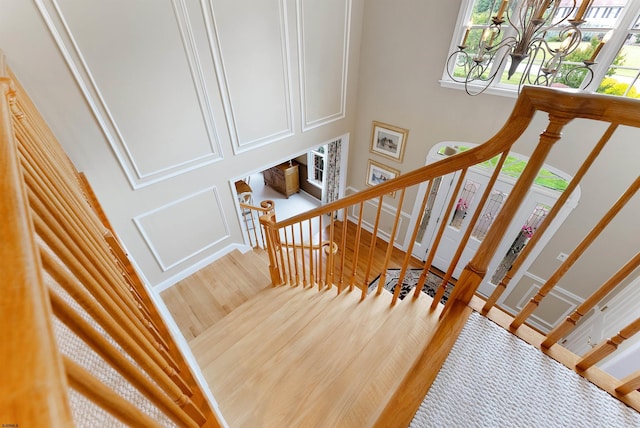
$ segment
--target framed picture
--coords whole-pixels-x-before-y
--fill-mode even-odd
[[[369,150],[373,153],[401,162],[403,159],[406,142],[408,135],[408,130],[394,126],[375,121],[373,121],[371,145]]]
[[[400,173],[400,171],[377,162],[369,159],[368,163],[366,183],[369,186],[374,186],[380,184],[397,177]],[[395,192],[391,192],[389,196],[393,197],[395,196]]]

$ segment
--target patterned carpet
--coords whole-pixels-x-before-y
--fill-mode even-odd
[[[402,299],[416,286],[423,269],[408,269],[405,276],[400,293],[399,298]],[[442,283],[442,278],[430,272],[421,291],[434,298],[436,289]],[[384,289],[393,293],[397,284],[400,271],[400,269],[388,269],[385,280]],[[449,283],[441,300],[443,304],[446,302],[453,288],[453,284]],[[377,288],[380,277],[380,275],[368,285],[368,293],[370,293]]]

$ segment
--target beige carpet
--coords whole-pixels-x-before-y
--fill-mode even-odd
[[[640,427],[640,414],[617,400],[575,373],[474,311],[410,426],[414,428],[439,427]]]

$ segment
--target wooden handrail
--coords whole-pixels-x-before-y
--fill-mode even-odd
[[[18,166],[18,155],[14,140],[10,98],[15,99],[15,89],[5,64],[4,55],[0,52],[0,160],[1,165],[0,192],[4,200],[0,206],[0,232],[2,239],[0,246],[0,270],[3,276],[3,294],[0,305],[1,311],[8,316],[0,325],[0,332],[3,339],[16,352],[3,352],[0,359],[3,370],[3,380],[0,384],[0,405],[3,421],[28,426],[69,426],[73,424],[67,396],[67,383],[61,356],[58,352],[51,323],[51,309],[45,293],[30,221],[30,216],[22,183],[22,175]]]
[[[461,232],[462,238],[430,305],[430,311],[442,309],[440,313],[441,322],[434,337],[445,338],[450,332],[439,330],[460,323],[455,318],[467,313],[459,309],[469,304],[486,275],[488,267],[506,233],[513,218],[520,208],[553,146],[560,140],[564,127],[574,119],[591,119],[610,123],[607,129],[579,168],[576,175],[551,209],[512,267],[484,307],[484,313],[489,313],[509,282],[518,272],[542,235],[549,227],[614,133],[622,125],[640,127],[639,103],[634,100],[537,87],[524,87],[510,116],[498,132],[483,144],[402,175],[396,178],[285,220],[277,221],[272,217],[262,223],[269,238],[277,238],[272,244],[277,248],[304,250],[294,239],[292,246],[288,241],[292,231],[304,222],[316,221],[322,230],[323,219],[331,215],[327,230],[332,241],[334,237],[335,212],[343,212],[345,223],[350,222],[346,213],[352,214],[355,231],[352,236],[335,238],[340,256],[335,258],[343,261],[348,248],[353,248],[350,274],[341,267],[335,276],[333,258],[327,257],[327,266],[322,266],[323,258],[319,257],[317,267],[311,258],[309,278],[323,288],[323,282],[338,284],[339,293],[346,274],[351,289],[357,285],[365,299],[369,286],[369,276],[379,274],[377,294],[381,293],[389,266],[389,260],[400,225],[401,210],[409,188],[428,182],[428,190],[436,179],[455,174],[457,181],[444,202],[439,225],[431,226],[434,235],[413,294],[415,299],[419,296],[464,183],[466,170],[480,163],[499,157],[488,184]],[[471,259],[459,276],[446,304],[442,307],[439,302],[487,201],[501,168],[515,142],[529,126],[536,111],[548,113],[548,122],[533,153]],[[605,216],[587,235],[585,239],[519,315],[511,319],[511,330],[515,331],[522,327],[541,299],[560,279],[637,190],[640,184],[639,178]],[[295,270],[282,254],[273,251],[272,276],[282,283],[298,284],[299,272],[294,252]],[[411,240],[408,251],[399,267],[400,272],[397,284],[402,284],[430,191],[424,197],[419,215],[403,226]],[[574,369],[579,370],[600,359],[637,329],[637,324],[633,324],[589,355]],[[635,258],[602,287],[609,290],[638,266]],[[372,233],[369,249],[360,250],[365,204],[369,204],[367,226]],[[391,194],[400,195],[392,213],[382,222],[381,216],[384,197]],[[379,256],[374,269],[374,251],[384,226],[385,233],[384,256]],[[553,343],[567,330],[563,327],[551,335],[542,346],[552,350],[559,345]],[[392,421],[397,413],[391,404],[382,414],[380,421]],[[406,394],[400,390],[392,403],[405,405]],[[638,382],[634,376],[620,385],[625,391]],[[426,355],[433,349],[429,343],[421,360],[441,362]],[[400,288],[396,285],[391,305],[399,298]],[[422,369],[417,367],[408,377],[422,376]],[[407,379],[406,386],[412,389],[415,382]],[[600,299],[604,292],[598,292]]]
[[[513,144],[527,128],[533,117],[533,113],[537,110],[553,114],[557,122],[566,122],[572,119],[582,118],[612,122],[619,125],[640,126],[640,116],[636,113],[638,101],[620,97],[613,97],[605,103],[602,102],[602,96],[597,94],[589,94],[568,89],[560,91],[544,87],[527,86],[523,88],[512,113],[503,126],[494,136],[482,144],[433,164],[427,165],[375,186],[276,223],[275,227],[280,228],[335,211],[421,183],[486,161],[510,149]],[[562,92],[562,97],[554,96]]]
[[[156,423],[114,392],[115,385],[104,383],[77,362],[95,359],[119,371],[126,381],[125,388],[136,389],[148,398],[157,415],[163,414],[182,426],[218,427],[220,423],[146,291],[144,285],[128,260],[88,184],[78,173],[16,79],[4,65],[4,59],[0,54],[0,160],[2,167],[0,216],[4,217],[0,229],[3,236],[0,261],[3,280],[2,310],[8,317],[0,326],[3,337],[17,352],[5,352],[0,358],[5,375],[0,387],[3,423],[33,426],[73,426],[72,411],[77,410],[78,401],[69,402],[69,387],[131,426],[152,426]],[[83,342],[81,355],[70,354],[62,357],[60,341],[66,346]],[[54,312],[59,323],[54,330]]]

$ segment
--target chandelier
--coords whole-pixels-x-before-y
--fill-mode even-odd
[[[586,87],[594,77],[591,67],[607,38],[602,39],[589,59],[577,64],[567,64],[564,59],[578,48],[582,39],[582,33],[579,27],[585,22],[584,16],[593,0],[583,0],[578,8],[576,0],[523,0],[510,5],[508,0],[502,0],[496,15],[491,17],[491,23],[480,27],[482,34],[477,42],[472,42],[473,46],[467,46],[470,30],[479,28],[471,24],[467,27],[458,49],[451,54],[447,61],[447,72],[453,81],[465,84],[465,90],[470,95],[479,95],[497,78],[501,77],[505,62],[510,59],[507,76],[510,80],[516,73],[519,77],[518,91],[525,84],[548,86],[555,85],[566,85],[569,81],[578,82],[579,87]],[[561,4],[569,10],[559,16],[558,11]],[[553,36],[554,44],[548,41],[549,36]],[[504,34],[502,26],[508,21]]]

